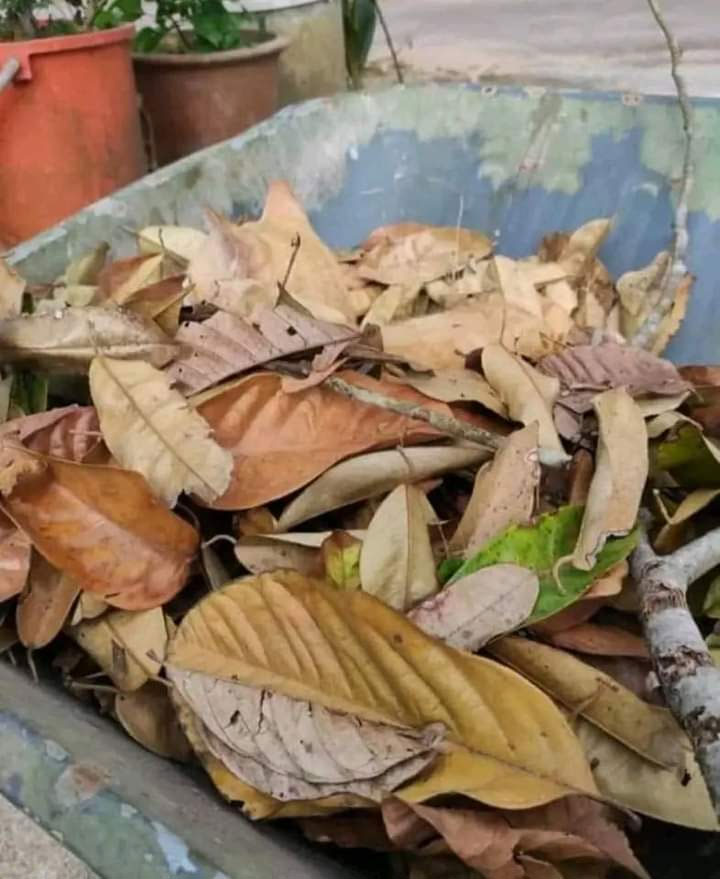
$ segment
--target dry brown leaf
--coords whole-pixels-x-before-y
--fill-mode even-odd
[[[532,274],[526,270],[525,264],[496,254],[491,261],[491,273],[506,302],[514,305],[542,319],[542,306],[541,297],[535,286]]]
[[[434,759],[444,734],[443,724],[429,724],[423,730],[363,721],[351,716],[327,710],[322,706],[196,672],[169,667],[168,673],[181,698],[202,722],[201,733],[207,747],[232,773],[251,786],[281,801],[308,800],[340,794],[353,794],[377,802],[427,767]]]
[[[450,551],[467,559],[492,539],[514,524],[528,524],[533,512],[540,476],[540,467],[538,459],[538,424],[533,424],[510,435],[497,453],[493,461],[478,471],[470,500],[449,544]]]
[[[320,547],[309,546],[294,541],[292,534],[260,535],[238,537],[234,551],[239,562],[252,574],[259,574],[284,568],[294,570],[309,576],[321,576],[323,568]]]
[[[477,447],[445,446],[419,447],[371,453],[355,457],[334,466],[309,486],[285,508],[278,522],[278,531],[286,531],[320,515],[391,491],[399,485],[408,482],[419,482],[438,475],[475,466],[490,457],[490,452]]]
[[[85,620],[95,619],[107,611],[111,607],[108,603],[91,592],[81,591],[71,618],[68,623],[73,626]]]
[[[506,418],[507,412],[505,407],[488,383],[475,371],[468,369],[455,369],[447,368],[437,370],[431,373],[407,373],[398,380],[412,387],[431,398],[445,403],[462,402],[476,402],[498,415]]]
[[[555,466],[569,460],[554,426],[552,408],[558,398],[560,389],[558,380],[542,374],[521,359],[512,355],[502,345],[489,345],[482,352],[482,366],[486,379],[506,406],[510,418],[526,425],[537,422],[540,460],[548,466]]]
[[[363,591],[340,592],[287,571],[237,582],[201,601],[185,616],[171,644],[166,667],[196,672],[313,703],[364,720],[421,729],[432,723],[444,723],[453,746],[438,758],[429,773],[398,792],[403,799],[418,801],[447,792],[462,793],[495,806],[519,808],[543,804],[571,791],[593,792],[594,786],[573,734],[550,699],[519,676],[492,661],[449,648],[426,635],[398,613]]]
[[[576,652],[605,656],[620,656],[637,658],[649,661],[650,657],[646,643],[643,638],[618,627],[607,625],[600,625],[589,623],[583,623],[546,636],[546,640],[555,647]]]
[[[234,469],[231,484],[226,493],[210,505],[216,509],[245,509],[261,505],[303,487],[339,461],[358,453],[401,443],[412,444],[438,437],[439,433],[427,424],[349,399],[322,386],[291,394],[282,393],[280,375],[272,373],[257,373],[217,391],[198,405],[198,411],[209,423],[219,444],[233,453]],[[351,383],[389,396],[420,403],[427,408],[440,407],[439,411],[450,412],[443,404],[433,402],[411,389],[387,382],[377,381],[355,372],[343,372],[339,376]]]
[[[661,354],[682,323],[686,314],[695,279],[693,275],[687,274],[676,287],[674,300],[671,308],[661,322],[650,346],[650,350],[655,354]]]
[[[656,255],[652,263],[642,269],[630,271],[625,273],[617,279],[616,286],[621,306],[621,330],[624,336],[631,337],[646,320],[655,303],[660,283],[666,272],[670,254],[665,250]]]
[[[154,320],[169,336],[174,337],[177,332],[181,307],[187,292],[184,286],[184,274],[175,274],[135,291],[128,295],[123,304],[126,309],[135,313],[148,320]]]
[[[13,419],[0,426],[0,440],[22,443],[26,447],[34,451],[78,462],[82,462],[93,456],[102,440],[99,434],[99,424],[94,407],[71,405]]]
[[[105,265],[110,246],[107,242],[101,242],[91,251],[70,262],[67,266],[62,276],[58,279],[59,283],[69,286],[80,285],[97,285],[99,281],[99,276]]]
[[[182,324],[175,338],[183,347],[181,353],[167,369],[169,375],[183,393],[197,393],[228,379],[234,375],[287,355],[320,348],[333,343],[358,338],[357,332],[346,327],[320,321],[303,316],[300,312],[285,305],[280,305],[273,309],[261,309],[255,315],[252,323],[221,310],[202,323],[195,322]]]
[[[113,610],[94,620],[85,621],[68,629],[68,633],[97,663],[121,690],[132,691],[139,689],[151,678],[158,675],[164,662],[168,641],[168,631],[162,607],[141,611]]]
[[[0,510],[0,603],[20,593],[23,589],[27,581],[31,560],[32,543],[26,534],[21,530]]]
[[[99,278],[99,285],[105,296],[120,306],[124,306],[139,292],[164,280],[170,270],[162,253],[145,256],[140,256],[114,262],[101,272]]]
[[[642,879],[650,879],[633,854],[626,837],[614,822],[614,814],[609,808],[586,797],[568,797],[556,803],[530,810],[495,812],[470,808],[435,807],[405,803],[397,798],[390,798],[382,804],[382,814],[389,838],[400,848],[438,853],[444,850],[455,854],[466,864],[488,879],[531,879],[553,875],[562,877],[564,873],[537,873],[527,868],[526,860],[530,855],[538,863],[554,863],[598,861],[623,868]]]
[[[148,681],[139,689],[129,693],[120,693],[115,697],[114,706],[115,715],[127,733],[141,745],[159,756],[188,763],[192,755],[192,749],[179,723],[166,686],[156,681]]]
[[[492,241],[481,232],[457,227],[437,227],[412,224],[404,227],[385,227],[375,232],[364,245],[366,249],[356,267],[358,274],[366,279],[388,285],[400,285],[419,286],[459,270],[472,259],[483,259],[492,253]]]
[[[4,259],[0,258],[0,319],[5,320],[18,317],[22,311],[23,295],[27,284],[8,264]]]
[[[387,835],[379,810],[356,810],[352,812],[324,817],[302,818],[297,821],[307,838],[318,843],[330,843],[343,848],[360,848],[384,852],[394,851],[396,848]]]
[[[494,638],[514,630],[530,617],[539,593],[539,579],[533,571],[516,565],[498,564],[481,569],[458,580],[447,586],[437,595],[428,599],[408,613],[408,618],[426,633],[440,639],[450,646],[475,652]]]
[[[365,315],[361,324],[363,328],[370,326],[383,327],[397,320],[413,317],[413,308],[420,294],[422,287],[416,284],[395,284],[385,289],[372,303]]]
[[[488,646],[490,653],[508,664],[549,693],[575,715],[580,714],[649,761],[669,769],[675,769],[681,761],[683,735],[669,711],[646,703],[608,676],[564,651],[520,637],[506,637]]]
[[[145,227],[137,233],[139,250],[141,254],[167,253],[184,261],[189,261],[197,250],[206,243],[207,237],[203,232],[194,228],[169,225]]]
[[[360,552],[360,581],[363,589],[397,610],[404,612],[437,592],[439,588],[435,571],[436,566],[430,541],[428,526],[437,519],[424,493],[414,485],[402,485],[393,490],[379,507],[370,524]]]
[[[612,225],[612,220],[605,218],[600,218],[586,223],[567,237],[560,248],[555,260],[568,276],[580,280],[591,268],[598,251],[610,232]]]
[[[682,764],[679,770],[667,770],[649,762],[583,718],[576,718],[574,727],[593,768],[593,773],[602,794],[609,799],[640,813],[664,821],[698,829],[717,832],[720,827],[700,770],[695,761],[689,742],[685,738]]]
[[[582,345],[569,348],[560,353],[543,358],[539,365],[540,370],[559,379],[563,388],[562,403],[576,412],[582,413],[592,410],[592,398],[601,391],[622,387],[633,397],[640,397],[651,394],[664,397],[686,394],[690,387],[689,383],[681,377],[676,367],[668,361],[663,360],[644,350],[607,341],[597,345]]]
[[[176,355],[177,345],[159,329],[156,324],[131,313],[115,309],[97,307],[65,308],[58,307],[49,313],[27,314],[0,323],[0,361],[6,363],[19,363],[32,366],[45,371],[72,372],[85,372],[98,350],[110,357],[121,359],[140,359],[160,368]]]
[[[76,464],[8,446],[1,447],[0,468],[0,507],[28,536],[37,550],[52,564],[76,580],[80,587],[94,592],[118,608],[141,609],[159,606],[169,600],[184,586],[199,538],[194,529],[156,500],[144,479],[136,473],[115,468]]]
[[[580,533],[572,561],[574,567],[583,570],[591,570],[598,554],[610,536],[625,536],[635,527],[641,499],[648,473],[648,445],[644,419],[636,404],[622,387],[602,393],[595,398],[593,404],[599,423],[599,435],[596,459],[596,467],[591,484]]]
[[[104,440],[115,458],[123,467],[141,473],[147,480],[154,492],[172,508],[181,492],[193,493],[206,502],[212,502],[226,491],[231,480],[232,456],[210,437],[210,427],[178,391],[173,390],[166,375],[148,364],[138,361],[121,361],[98,356],[91,364],[89,373],[90,391],[97,411]]]
[[[37,649],[46,646],[58,635],[70,613],[80,591],[79,586],[65,574],[55,568],[38,553],[33,553],[28,579],[24,590],[18,601],[16,611],[16,625],[20,642],[29,649]]]

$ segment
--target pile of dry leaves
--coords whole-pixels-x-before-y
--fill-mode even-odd
[[[409,876],[502,879],[646,875],[622,831],[634,812],[694,828],[717,830],[717,818],[687,739],[663,702],[638,619],[638,597],[629,570],[641,504],[654,515],[654,549],[669,552],[716,524],[720,477],[720,369],[683,369],[624,342],[646,321],[669,256],[614,282],[596,255],[611,225],[605,219],[545,239],[537,255],[518,262],[493,253],[492,242],[479,231],[405,223],[379,229],[356,251],[335,254],[320,241],[286,184],[275,183],[261,220],[237,224],[211,214],[207,232],[171,226],[138,232],[139,256],[111,262],[105,246],[75,262],[52,285],[31,287],[0,264],[0,361],[5,367],[0,398],[0,646],[14,661],[41,648],[73,694],[95,701],[145,747],[172,759],[200,761],[221,793],[254,818],[296,817],[310,838],[402,854]],[[720,582],[707,575],[694,585],[690,603],[713,647],[713,620],[720,617]],[[683,316],[689,281],[652,341],[660,352]]]

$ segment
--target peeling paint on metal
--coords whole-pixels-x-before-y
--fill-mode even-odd
[[[110,777],[108,773],[101,768],[88,764],[77,763],[67,767],[56,780],[54,790],[57,801],[62,808],[70,809],[91,799],[109,783]]]
[[[131,818],[138,814],[138,810],[134,808],[134,807],[127,803],[122,803],[120,806],[120,813],[122,817],[127,818]]]
[[[153,821],[152,825],[155,830],[158,844],[164,856],[168,868],[173,875],[177,875],[181,870],[191,873],[197,872],[197,868],[190,857],[188,846],[182,839],[159,822]]]

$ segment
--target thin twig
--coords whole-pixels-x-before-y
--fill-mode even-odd
[[[391,33],[382,9],[379,0],[373,0],[374,5],[378,19],[381,25],[392,59],[398,83],[404,84],[404,77]]]
[[[647,0],[651,12],[663,34],[668,48],[671,64],[671,74],[674,82],[681,114],[684,137],[684,149],[681,180],[675,211],[673,240],[667,265],[659,284],[659,296],[649,315],[630,340],[636,347],[646,347],[653,340],[662,321],[673,305],[678,288],[689,272],[686,262],[689,237],[688,232],[688,202],[693,180],[693,149],[694,137],[692,111],[685,80],[680,68],[682,50],[664,18],[657,0]]]
[[[436,411],[425,408],[414,403],[382,395],[368,389],[354,385],[336,376],[331,376],[324,380],[323,385],[345,396],[376,407],[401,415],[426,422],[439,431],[453,437],[471,442],[494,451],[500,447],[502,441],[497,435]]]
[[[302,242],[299,234],[297,234],[292,238],[291,247],[292,248],[290,257],[283,281],[280,284],[281,291],[287,291],[287,286]]]
[[[687,605],[686,592],[692,581],[720,563],[720,529],[716,529],[667,556],[658,556],[654,551],[643,528],[636,550],[631,557],[631,570],[640,598],[642,623],[653,663],[668,706],[689,737],[717,814],[720,819],[720,669],[715,664]]]

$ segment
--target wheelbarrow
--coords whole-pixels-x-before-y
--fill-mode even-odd
[[[323,99],[291,107],[242,135],[181,160],[104,199],[12,251],[8,258],[29,281],[46,281],[60,275],[68,262],[107,240],[119,257],[134,252],[134,230],[150,224],[202,225],[206,207],[237,218],[260,212],[268,182],[282,177],[293,185],[321,236],[334,247],[352,247],[378,225],[404,220],[481,228],[496,238],[498,251],[517,257],[533,252],[548,231],[572,229],[595,217],[612,216],[616,222],[600,255],[614,275],[645,265],[672,240],[675,196],[685,143],[676,99],[602,93],[555,92],[543,89],[429,85]],[[356,856],[334,859],[327,849],[313,849],[286,827],[253,825],[223,803],[205,779],[142,751],[110,723],[48,684],[35,685],[25,672],[0,664],[0,792],[26,810],[106,879],[157,879],[173,876],[201,879],[347,879],[388,874],[374,862],[361,863]],[[688,315],[666,353],[679,362],[716,362],[720,339],[720,259],[720,178],[715,157],[720,153],[720,111],[715,101],[695,102],[695,169],[689,201],[689,267],[698,277]],[[667,869],[654,874],[663,879],[683,875]]]

